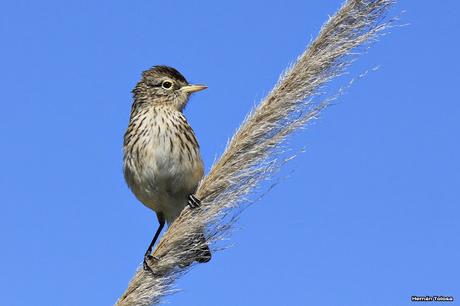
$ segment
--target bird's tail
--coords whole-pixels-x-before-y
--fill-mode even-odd
[[[200,233],[198,237],[192,240],[196,241],[190,246],[193,250],[190,254],[188,258],[182,263],[179,265],[183,268],[190,266],[193,262],[204,263],[208,262],[210,261],[212,256],[211,253],[210,249],[207,243],[205,238],[204,233]]]
[[[210,261],[212,256],[210,249],[206,241],[204,234],[200,234],[199,242],[200,240],[199,246],[196,251],[195,259],[194,260],[199,263],[205,263]]]

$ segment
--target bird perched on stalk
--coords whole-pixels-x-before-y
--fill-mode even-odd
[[[144,270],[150,270],[148,262],[151,257],[151,251],[166,222],[170,224],[178,217],[187,204],[192,208],[200,206],[200,201],[194,196],[197,186],[203,176],[204,170],[197,140],[193,131],[182,112],[186,105],[192,93],[206,89],[207,86],[189,84],[182,74],[172,67],[164,66],[156,66],[143,72],[141,79],[133,90],[133,102],[129,125],[124,136],[124,156],[123,169],[126,182],[139,201],[149,208],[155,211],[159,222],[159,226],[144,256]],[[209,249],[206,245],[196,253],[195,260],[199,262],[206,262],[210,260],[211,254]],[[200,239],[205,239],[202,233]]]

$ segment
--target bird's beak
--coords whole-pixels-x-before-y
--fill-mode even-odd
[[[181,89],[182,91],[187,93],[191,93],[203,90],[208,88],[207,86],[203,85],[193,85],[193,84],[191,85],[183,86]]]

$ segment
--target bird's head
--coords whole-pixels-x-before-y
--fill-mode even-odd
[[[191,94],[191,93],[203,90],[208,87],[204,85],[197,85],[189,84],[182,74],[174,68],[166,66],[154,66],[154,67],[143,72],[141,79],[133,90],[134,99],[134,103],[147,103],[155,105],[167,106],[172,107],[177,110],[182,111],[186,105]]]

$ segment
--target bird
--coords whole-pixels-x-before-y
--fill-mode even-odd
[[[124,135],[123,148],[123,167],[124,177],[128,186],[138,200],[156,213],[159,224],[154,236],[145,253],[143,263],[144,270],[151,270],[147,262],[154,257],[151,254],[154,245],[166,223],[170,225],[180,214],[183,209],[188,205],[192,208],[198,207],[202,203],[194,194],[200,181],[204,174],[204,166],[200,153],[200,148],[194,132],[183,113],[191,94],[206,89],[206,85],[189,84],[185,77],[173,67],[158,65],[143,72],[140,80],[132,91],[133,100],[128,127]],[[203,247],[199,249],[194,260],[200,263],[208,262],[211,258],[211,251],[205,242]],[[203,242],[205,238],[204,234],[200,234]]]

